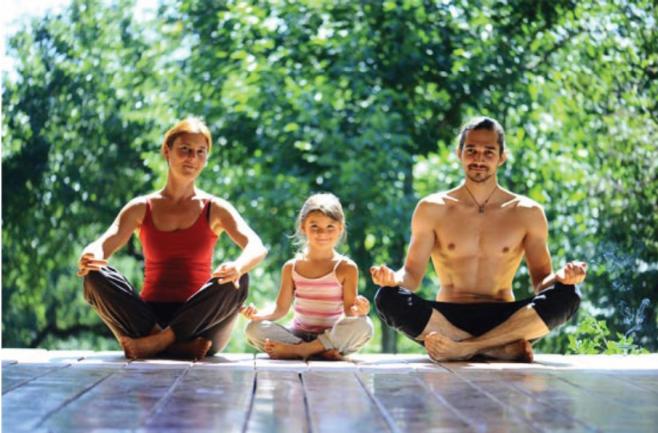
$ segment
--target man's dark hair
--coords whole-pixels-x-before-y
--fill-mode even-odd
[[[459,142],[459,151],[463,150],[466,134],[468,131],[484,129],[484,130],[495,131],[497,135],[497,139],[500,149],[500,154],[504,153],[505,143],[505,136],[504,131],[499,122],[491,118],[482,116],[483,117],[476,117],[463,126],[460,133]]]

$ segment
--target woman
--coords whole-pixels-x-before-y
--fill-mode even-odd
[[[247,224],[230,203],[196,188],[195,181],[206,165],[213,142],[207,126],[197,118],[188,118],[178,123],[165,134],[161,151],[169,166],[166,186],[159,191],[135,198],[125,205],[107,231],[84,249],[80,258],[78,275],[84,277],[84,297],[95,309],[117,338],[127,358],[147,358],[160,353],[196,359],[221,351],[228,342],[232,328],[248,289],[248,272],[264,258],[267,252],[258,236]],[[139,297],[125,277],[108,264],[109,257],[126,243],[137,229],[145,257],[144,286]],[[218,237],[224,231],[243,250],[236,260],[223,262],[211,273],[213,250]]]

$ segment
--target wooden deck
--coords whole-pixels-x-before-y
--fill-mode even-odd
[[[32,432],[156,432],[160,433],[243,432],[311,432],[315,433],[370,432],[502,432],[658,432],[658,355],[627,356],[576,356],[538,355],[534,364],[488,363],[456,363],[434,364],[419,355],[357,355],[347,362],[295,361],[275,361],[247,354],[223,354],[198,363],[164,360],[127,362],[119,352],[71,352],[36,350],[2,349],[2,431],[6,433]]]

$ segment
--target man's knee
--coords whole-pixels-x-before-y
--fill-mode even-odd
[[[395,287],[381,287],[375,295],[374,300],[378,315],[388,323],[389,321],[399,310],[400,302],[403,302],[403,298],[399,293],[399,288]]]
[[[552,288],[547,290],[536,297],[534,303],[534,308],[542,319],[551,330],[569,321],[577,311],[581,302],[581,295],[578,289],[573,285],[568,285],[557,283]]]

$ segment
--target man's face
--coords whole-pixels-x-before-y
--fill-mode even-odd
[[[497,141],[497,134],[494,130],[479,129],[466,132],[463,149],[457,149],[457,153],[462,163],[466,175],[471,181],[479,183],[487,180],[496,173],[497,168],[504,162],[506,158],[505,154],[500,155],[500,147]]]

